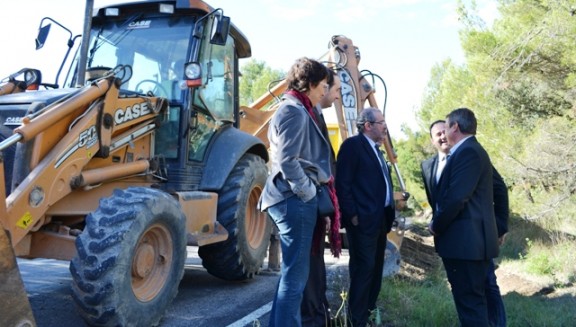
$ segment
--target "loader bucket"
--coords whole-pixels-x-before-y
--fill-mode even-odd
[[[400,250],[404,236],[405,231],[406,227],[406,219],[403,217],[397,217],[395,221],[391,231],[387,235],[387,243],[385,251],[385,260],[383,273],[383,277],[387,277],[392,276],[396,274],[400,271],[401,266],[401,257]]]
[[[2,226],[0,224],[0,315],[1,325],[6,326],[29,327],[36,326],[34,318],[25,288],[18,267],[10,239]]]

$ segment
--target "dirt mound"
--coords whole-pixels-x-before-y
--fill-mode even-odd
[[[547,286],[527,279],[503,268],[498,268],[496,271],[497,280],[502,296],[510,292],[515,292],[526,296],[530,296],[538,294],[547,294]]]
[[[405,233],[400,250],[401,256],[401,266],[399,274],[404,277],[417,280],[422,280],[430,273],[439,269],[443,269],[441,260],[435,251],[433,238],[427,229],[417,226],[412,226]],[[541,295],[551,298],[565,293],[576,294],[576,284],[565,285],[557,289],[548,283],[526,277],[514,271],[510,267],[500,266],[496,270],[497,281],[501,291],[502,295],[513,292],[526,296],[534,296]]]
[[[441,267],[441,260],[435,252],[433,238],[427,230],[413,228],[405,232],[400,251],[402,260],[399,274],[406,277],[414,279],[421,280],[426,277],[429,272],[437,270]]]

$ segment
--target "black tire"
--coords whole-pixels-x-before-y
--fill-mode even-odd
[[[227,280],[243,280],[251,278],[258,273],[261,267],[269,245],[272,223],[268,216],[257,209],[257,204],[267,178],[267,168],[265,162],[258,156],[251,154],[246,154],[240,159],[227,179],[224,186],[219,194],[217,221],[227,229],[229,236],[226,241],[200,247],[199,252],[203,265],[211,275]]]
[[[125,190],[115,190],[112,196],[101,200],[98,209],[87,216],[85,229],[76,240],[77,256],[70,262],[70,270],[73,278],[72,287],[72,295],[83,318],[91,326],[157,326],[166,309],[177,294],[179,282],[182,278],[187,254],[186,247],[185,218],[177,201],[167,193],[148,188],[133,187]]]

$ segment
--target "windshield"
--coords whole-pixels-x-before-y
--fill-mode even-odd
[[[129,65],[132,70],[125,73],[130,79],[121,86],[121,90],[128,90],[146,94],[151,91],[154,96],[166,97],[171,100],[181,100],[182,95],[181,82],[184,76],[184,65],[186,61],[194,17],[173,16],[173,17],[163,16],[159,17],[132,17],[128,19],[106,20],[102,26],[93,26],[87,63],[86,82],[101,77],[104,72],[119,65]]]
[[[234,122],[235,105],[234,96],[236,78],[237,62],[234,39],[230,37],[226,39],[224,45],[211,43],[211,38],[216,30],[215,15],[200,16],[182,13],[169,16],[140,12],[129,17],[108,17],[95,19],[92,27],[87,58],[86,83],[102,77],[109,71],[116,68],[116,76],[122,80],[121,91],[167,98],[170,104],[168,113],[158,128],[155,140],[155,153],[170,159],[188,152],[189,160],[202,161],[210,140],[220,125]],[[184,75],[184,65],[192,60],[201,64],[202,76],[202,85],[191,89],[186,86]],[[200,35],[193,36],[194,23],[200,19],[202,27]],[[186,147],[181,144],[185,133],[193,144]],[[193,51],[197,58],[190,58]],[[130,68],[122,70],[118,66]]]

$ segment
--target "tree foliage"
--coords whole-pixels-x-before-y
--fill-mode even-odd
[[[574,5],[571,1],[519,0],[499,0],[499,18],[489,27],[479,17],[473,4],[467,7],[460,2],[459,15],[462,26],[460,37],[466,60],[464,64],[459,66],[448,60],[438,64],[433,68],[424,98],[418,113],[420,131],[407,133],[408,140],[398,144],[405,148],[397,151],[402,155],[403,165],[409,171],[404,174],[417,186],[419,169],[413,162],[421,159],[423,154],[432,154],[427,135],[429,123],[446,115],[450,111],[459,107],[468,107],[474,111],[478,120],[478,138],[490,154],[493,163],[504,177],[511,191],[513,210],[524,217],[532,219],[568,216],[576,211],[576,165],[576,120],[576,18]]]
[[[274,70],[267,66],[265,62],[253,59],[242,65],[241,70],[242,77],[241,78],[239,87],[240,95],[240,105],[245,106],[249,105],[268,92],[269,88],[274,86],[276,82],[283,79],[285,75],[285,73],[279,70]]]

